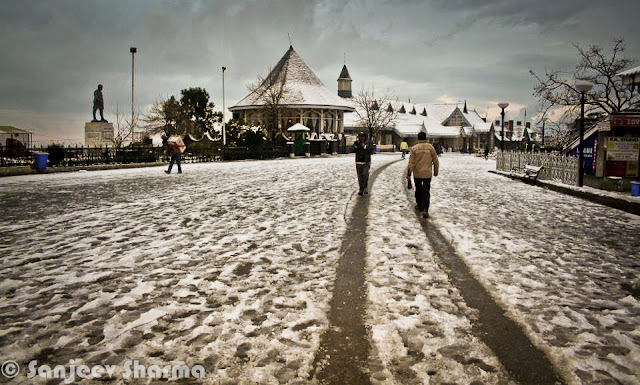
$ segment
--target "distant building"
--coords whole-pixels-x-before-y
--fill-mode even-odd
[[[523,126],[522,121],[505,120],[504,135],[505,146],[504,147],[505,151],[518,151],[531,150],[534,145],[538,145],[541,138],[538,138],[538,133],[531,128],[531,123],[526,121]],[[501,119],[496,119],[494,124],[495,132],[495,142],[497,147],[501,148],[502,134]]]
[[[583,139],[584,167],[585,175],[590,177],[585,180],[585,184],[592,184],[590,176],[597,178],[610,177],[618,177],[625,178],[625,185],[632,180],[636,180],[639,175],[640,145],[640,112],[622,112],[612,114],[586,128]],[[578,156],[579,138],[575,138],[563,151],[564,155]]]
[[[0,148],[10,153],[19,154],[23,153],[27,149],[31,148],[32,144],[32,133],[28,131],[12,126],[0,126]]]
[[[279,134],[287,135],[287,129],[297,123],[301,123],[310,129],[310,137],[318,136],[322,134],[338,134],[344,132],[344,120],[345,114],[354,110],[352,106],[326,87],[291,46],[266,78],[273,80],[284,86],[286,92],[278,104],[281,109],[278,118],[278,128],[267,134],[272,140]],[[259,87],[258,89],[248,94],[234,106],[229,108],[235,118],[241,118],[250,126],[260,125],[264,117],[266,103],[261,93],[265,87]],[[344,82],[349,84],[350,90],[350,79],[344,78]]]
[[[405,139],[411,146],[417,142],[417,136],[419,132],[425,132],[430,141],[443,147],[455,151],[461,151],[470,152],[494,146],[493,135],[493,124],[484,120],[475,110],[469,112],[465,101],[463,109],[456,103],[415,103],[395,101],[391,101],[380,108],[385,108],[397,112],[397,118],[390,124],[381,130],[373,140],[377,145],[393,145],[398,149],[401,142]],[[338,95],[342,96],[348,104],[356,110],[360,108],[352,97],[350,75],[345,65],[338,79]],[[355,135],[364,128],[357,113],[345,115],[345,133]]]

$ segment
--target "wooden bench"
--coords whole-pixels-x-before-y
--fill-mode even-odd
[[[543,168],[543,166],[526,165],[523,167],[513,167],[511,171],[511,176],[520,178],[521,179],[537,180],[539,174]]]

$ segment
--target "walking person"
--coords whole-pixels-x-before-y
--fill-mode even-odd
[[[400,147],[402,154],[402,159],[404,159],[407,152],[409,152],[409,146],[405,139],[403,140],[400,145]]]
[[[186,148],[185,144],[180,136],[173,136],[168,139],[167,144],[167,154],[171,157],[169,166],[165,173],[170,174],[174,163],[177,164],[178,172],[180,174],[182,173],[181,166],[181,155]]]
[[[361,132],[358,136],[358,138],[354,144],[354,148],[357,174],[359,186],[359,190],[358,195],[368,194],[368,183],[371,160],[371,155],[374,151],[374,147],[371,141],[367,139],[367,133]]]
[[[410,186],[411,177],[413,173],[416,191],[415,190],[416,206],[419,212],[420,211],[423,218],[430,218],[428,213],[430,202],[430,186],[432,177],[438,175],[439,165],[438,157],[435,149],[431,144],[427,142],[426,133],[420,132],[418,135],[418,143],[411,148],[410,157],[407,169],[407,175],[408,185]]]

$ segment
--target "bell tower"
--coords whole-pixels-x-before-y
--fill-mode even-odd
[[[352,98],[352,85],[351,87],[352,80],[350,77],[346,64],[343,67],[338,79],[338,96],[345,98]]]

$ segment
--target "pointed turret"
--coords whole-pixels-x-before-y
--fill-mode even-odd
[[[271,71],[264,80],[262,84],[241,100],[234,106],[229,109],[233,112],[238,110],[264,106],[265,102],[264,95],[267,90],[275,84],[285,90],[283,97],[279,100],[279,105],[312,106],[322,106],[326,108],[352,111],[353,108],[327,88],[291,46]]]
[[[352,80],[349,74],[349,72],[345,64],[343,67],[338,79],[338,96],[345,98],[352,98],[352,88],[351,86]]]

